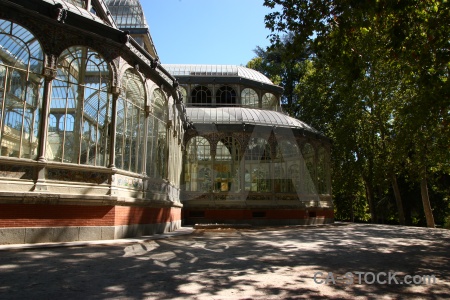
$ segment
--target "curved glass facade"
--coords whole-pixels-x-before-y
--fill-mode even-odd
[[[106,4],[114,20],[117,27],[128,34],[154,58],[158,58],[158,57],[149,29],[142,7],[139,0],[105,0]]]
[[[109,92],[110,71],[108,65],[96,51],[86,47],[79,46],[66,49],[59,57],[57,76],[53,81],[49,115],[50,125],[47,139],[46,158],[51,161],[99,166],[107,166],[108,162],[109,146],[108,127],[111,117],[111,106],[112,96]]]
[[[266,224],[272,222],[279,224],[301,224],[305,222],[305,212],[311,210],[311,216],[317,216],[316,210],[323,210],[328,214],[332,211],[329,160],[329,141],[319,132],[307,124],[282,112],[280,105],[281,88],[274,85],[264,76],[256,71],[236,66],[194,65],[165,65],[170,73],[178,77],[180,91],[187,106],[186,113],[194,128],[187,131],[183,178],[185,188],[182,195],[187,223],[230,222],[237,222],[242,219],[253,224]],[[276,217],[282,210],[285,215]]]
[[[91,193],[81,183],[75,188],[57,190],[58,181],[101,183],[91,190],[98,194],[116,188],[114,193],[136,197],[168,197],[169,190],[180,184],[178,175],[168,173],[181,173],[181,166],[169,168],[169,150],[177,161],[181,161],[180,133],[168,126],[170,105],[167,91],[163,91],[151,80],[152,74],[144,74],[121,59],[121,74],[114,74],[118,67],[112,68],[118,61],[106,60],[101,51],[82,45],[68,47],[55,57],[54,66],[44,68],[44,52],[35,35],[24,27],[6,20],[0,20],[0,139],[1,149],[0,158],[26,159],[34,167],[33,161],[45,161],[50,169],[39,175],[42,180],[51,178],[55,184],[52,188],[63,193],[81,191],[87,195]],[[171,124],[180,124],[179,111],[171,109]],[[113,169],[121,174],[107,179]],[[174,191],[172,197],[179,202],[179,196]],[[113,76],[120,79],[113,87]],[[36,175],[30,166],[30,178]],[[143,185],[147,181],[152,181],[148,186]],[[170,176],[172,183],[167,181]]]
[[[148,134],[147,132],[148,140],[147,153],[148,157],[147,164],[147,174],[155,178],[163,179],[167,178],[168,172],[168,157],[167,128],[167,123],[168,113],[166,100],[162,91],[158,88],[153,91],[151,99],[152,111],[151,115],[154,116],[148,124]]]
[[[198,136],[189,140],[186,147],[185,172],[185,188],[187,191],[202,192],[208,192],[212,191],[212,164],[211,151],[209,141],[202,137]]]
[[[39,138],[39,126],[41,119],[40,111],[42,106],[43,62],[43,54],[41,46],[33,34],[21,26],[5,20],[0,20],[0,134],[1,156],[7,157],[26,158],[34,159],[38,156],[37,149]]]
[[[140,77],[132,69],[128,69],[125,73],[122,82],[122,89],[117,104],[116,149],[115,147],[116,157],[115,166],[120,169],[138,173],[142,172],[143,168],[142,159],[144,155],[144,151],[143,147],[145,131],[144,132],[145,112],[145,96],[144,85]]]

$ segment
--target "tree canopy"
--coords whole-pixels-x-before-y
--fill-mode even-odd
[[[305,121],[322,131],[333,140],[333,190],[337,218],[377,222],[413,223],[435,227],[435,219],[442,225],[450,214],[450,83],[448,79],[450,71],[450,2],[442,0],[420,1],[393,1],[383,0],[373,1],[265,0],[264,5],[274,10],[265,17],[266,26],[271,30],[271,46],[266,49],[256,48],[257,56],[247,65],[264,73],[276,83],[284,87],[283,106],[288,113]]]

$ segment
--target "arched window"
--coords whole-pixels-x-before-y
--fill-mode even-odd
[[[226,137],[218,141],[216,148],[216,152],[214,164],[214,175],[215,191],[238,191],[240,188],[239,156],[240,158],[239,151],[240,148],[238,142],[234,138],[230,137]]]
[[[58,128],[61,132],[65,131],[69,132],[73,132],[74,130],[74,119],[73,115],[69,114],[65,115],[63,115],[60,119]]]
[[[197,86],[192,90],[191,95],[191,102],[193,106],[198,106],[211,105],[212,101],[212,97],[211,92],[207,87],[203,86]]]
[[[246,88],[242,90],[241,95],[241,100],[242,104],[244,107],[257,108],[259,107],[259,100],[256,91],[250,88]]]
[[[33,34],[20,25],[0,19],[0,141],[1,149],[0,156],[35,159],[37,155],[38,136],[42,101],[42,92],[43,78],[42,74],[43,64],[43,54],[41,46]]]
[[[265,109],[274,109],[278,106],[277,99],[274,94],[269,93],[265,93],[262,98],[262,108]]]
[[[54,132],[58,131],[58,121],[57,117],[53,114],[50,114],[49,117],[49,132]]]
[[[210,144],[205,138],[198,136],[190,139],[188,143],[187,143],[184,172],[185,172],[184,178],[186,185],[186,191],[207,192],[212,191],[212,160],[210,152]]]
[[[266,140],[262,138],[251,138],[247,146],[245,153],[245,190],[248,190],[258,192],[268,192],[271,190],[270,183],[270,165],[271,161],[270,154],[270,146]]]
[[[236,93],[234,89],[228,86],[222,86],[217,90],[216,95],[216,104],[220,106],[221,105],[231,105],[236,104]]]
[[[117,168],[133,172],[140,173],[143,171],[142,159],[144,154],[143,152],[145,118],[145,96],[144,85],[138,74],[132,69],[128,69],[125,73],[122,80],[122,90],[117,102],[117,106],[116,145],[115,149],[116,153],[116,160],[115,164]]]
[[[111,116],[111,106],[112,96],[109,92],[109,81],[110,75],[109,66],[101,56],[94,50],[83,46],[73,46],[62,52],[58,60],[57,76],[52,83],[52,96],[50,104],[50,115],[58,116],[59,121],[57,131],[49,131],[47,139],[47,151],[46,156],[48,160],[61,162],[99,166],[107,166],[109,155],[109,143],[108,128]]]
[[[277,148],[277,156],[274,162],[274,173],[275,179],[274,188],[275,192],[295,192],[299,191],[300,179],[300,168],[299,163],[300,157],[300,151],[295,141],[286,140],[282,140],[279,144]]]
[[[304,184],[305,184],[304,188],[304,192],[308,194],[317,194],[317,190],[315,186],[315,176],[316,172],[315,155],[315,151],[311,144],[307,143],[303,146],[302,152],[304,164],[303,168],[303,172]]]
[[[167,178],[168,167],[167,130],[167,119],[168,111],[164,94],[160,89],[155,89],[152,94],[151,101],[153,109],[148,121],[147,150],[147,167],[146,171],[148,176],[161,179]]]

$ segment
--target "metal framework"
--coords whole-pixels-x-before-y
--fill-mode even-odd
[[[113,17],[118,28],[124,31],[129,32],[136,42],[149,53],[156,58],[158,57],[153,41],[150,34],[148,25],[141,5],[139,0],[105,0],[106,3],[110,12]]]

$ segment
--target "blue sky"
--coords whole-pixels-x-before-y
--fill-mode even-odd
[[[159,56],[162,63],[209,64],[223,64],[244,65],[256,56],[253,51],[257,46],[265,47],[270,44],[267,37],[271,32],[265,28],[264,16],[270,12],[269,8],[263,6],[263,0],[140,0]]]

